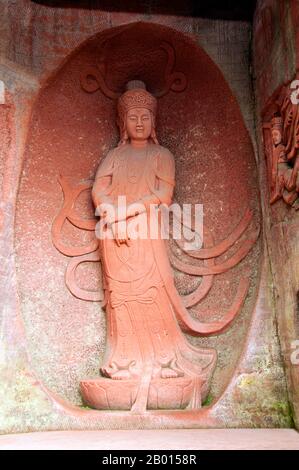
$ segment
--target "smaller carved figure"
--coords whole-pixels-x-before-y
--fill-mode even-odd
[[[286,86],[277,101],[278,109],[273,116],[271,123],[266,124],[263,128],[271,130],[271,135],[268,139],[268,152],[266,147],[266,151],[268,158],[270,185],[270,204],[274,204],[277,201],[282,198],[284,202],[297,210],[299,209],[299,118],[298,105],[293,103],[290,98],[290,91]]]
[[[272,204],[282,197],[287,204],[293,204],[294,192],[289,193],[288,189],[288,184],[291,176],[292,170],[288,162],[286,154],[286,149],[282,141],[283,121],[281,116],[275,116],[271,122],[271,133],[273,145],[272,162],[271,185],[271,196],[270,203]],[[295,200],[297,197],[297,192],[295,195]]]

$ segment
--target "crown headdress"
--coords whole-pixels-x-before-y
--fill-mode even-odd
[[[136,80],[128,82],[127,87],[127,91],[121,95],[118,101],[118,110],[119,116],[123,116],[127,113],[129,109],[138,107],[145,108],[151,111],[155,116],[157,107],[157,102],[156,98],[147,91],[144,83]]]
[[[271,121],[271,125],[272,129],[276,129],[280,131],[282,130],[283,126],[283,120],[281,116],[274,116]]]

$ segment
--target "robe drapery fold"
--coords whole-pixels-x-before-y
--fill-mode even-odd
[[[178,320],[184,324],[190,315],[175,287],[172,269],[167,254],[166,243],[158,230],[158,238],[152,240],[149,235],[145,238],[136,237],[129,242],[118,245],[114,239],[104,237],[99,241],[107,298],[108,346],[102,370],[104,376],[116,379],[138,379],[149,385],[151,379],[162,378],[191,377],[195,380],[198,376],[203,384],[202,399],[207,392],[207,384],[216,365],[216,351],[212,349],[196,348],[188,342],[181,330]],[[173,155],[166,149],[156,144],[148,144],[145,151],[136,150],[129,145],[123,145],[111,151],[100,165],[93,188],[93,199],[96,205],[104,203],[116,205],[120,196],[125,196],[127,205],[137,202],[154,200],[156,204],[170,205],[175,181],[175,168]],[[148,209],[145,217],[137,214],[134,222],[146,223],[151,224],[152,215]]]

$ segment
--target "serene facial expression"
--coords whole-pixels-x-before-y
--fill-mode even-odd
[[[152,119],[151,114],[149,110],[144,108],[133,108],[128,111],[126,118],[126,126],[128,135],[130,139],[144,141],[142,140],[146,140],[150,137],[152,130]]]
[[[282,139],[281,133],[280,131],[276,129],[272,129],[272,138],[275,145],[277,145],[281,143]]]

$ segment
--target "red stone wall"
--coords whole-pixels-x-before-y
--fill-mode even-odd
[[[114,11],[50,8],[28,0],[9,2],[0,0],[0,16],[5,19],[0,26],[0,69],[7,91],[13,96],[16,140],[3,155],[6,162],[9,154],[13,155],[4,175],[4,181],[9,189],[5,201],[7,238],[3,238],[2,252],[7,261],[7,270],[0,273],[3,303],[1,323],[4,333],[1,351],[5,351],[0,372],[1,381],[6,385],[0,390],[0,432],[12,432],[45,429],[89,429],[133,427],[270,427],[291,425],[283,366],[281,361],[275,313],[272,302],[272,279],[267,251],[261,254],[258,246],[249,261],[254,268],[249,302],[237,322],[224,338],[203,339],[201,344],[212,342],[221,351],[217,374],[213,386],[212,405],[196,413],[176,416],[149,417],[145,422],[134,416],[128,423],[127,416],[116,414],[105,416],[81,408],[76,386],[83,372],[95,371],[104,345],[104,317],[95,304],[84,307],[65,290],[65,297],[60,295],[65,289],[63,279],[65,260],[50,244],[50,224],[62,201],[56,174],[61,170],[70,171],[76,167],[81,177],[93,177],[97,157],[95,148],[107,146],[106,140],[116,141],[116,128],[108,122],[114,114],[101,95],[84,95],[78,84],[80,61],[79,47],[87,40],[113,27],[130,25],[140,21],[170,28],[174,39],[180,43],[181,32],[198,47],[198,70],[202,70],[197,83],[196,75],[189,74],[193,89],[186,109],[183,99],[177,98],[179,114],[173,113],[173,119],[185,121],[193,137],[176,149],[176,127],[167,132],[164,122],[160,127],[161,139],[175,151],[179,167],[178,180],[183,188],[183,176],[191,181],[184,189],[187,195],[200,194],[205,183],[204,170],[209,172],[206,195],[216,236],[221,239],[229,228],[228,215],[235,221],[241,216],[247,199],[257,214],[259,209],[256,171],[251,143],[255,148],[254,118],[249,59],[251,27],[247,22],[212,20],[187,16],[171,16],[148,11],[125,13]],[[87,125],[103,101],[106,117]],[[79,159],[84,152],[89,153],[79,166],[74,165],[74,155]],[[93,42],[88,40],[83,56],[88,59]],[[167,123],[167,107],[171,105],[166,96],[162,115]],[[188,49],[183,48],[182,63],[188,62]],[[206,160],[203,168],[195,163],[196,156]],[[86,141],[91,130],[87,145],[79,142],[80,131]],[[204,52],[214,61],[213,68],[203,66],[210,63]],[[251,142],[244,126],[243,119],[250,134]],[[85,106],[89,109],[84,122]],[[231,293],[226,285],[227,300]],[[210,93],[205,96],[203,84]],[[264,235],[259,244],[265,246]],[[213,70],[212,77],[204,72]],[[213,180],[212,171],[218,176]]]
[[[105,345],[105,317],[97,305],[74,298],[64,286],[64,277],[68,259],[57,251],[49,237],[52,223],[62,202],[62,193],[58,181],[58,174],[70,177],[74,183],[93,177],[99,162],[111,147],[117,143],[118,135],[115,122],[115,101],[105,97],[100,90],[87,94],[80,86],[80,74],[96,60],[102,38],[97,37],[71,58],[40,95],[32,117],[18,199],[16,219],[16,253],[18,257],[18,276],[23,315],[26,322],[32,360],[42,380],[53,390],[74,403],[81,404],[77,383],[81,377],[96,376]],[[112,37],[105,46],[109,53],[109,60],[106,71],[110,88],[115,90],[138,70],[151,90],[163,85],[163,75],[160,71],[165,61],[165,53],[159,47],[163,40],[172,44],[176,51],[176,68],[185,74],[188,84],[185,93],[170,92],[159,100],[157,131],[159,142],[174,154],[176,161],[176,181],[175,198],[181,203],[204,203],[205,223],[212,231],[216,244],[224,239],[239,222],[248,207],[254,211],[256,226],[259,218],[257,179],[253,150],[236,102],[218,70],[205,53],[192,42],[169,29],[154,25],[140,24],[126,29],[113,30]],[[246,261],[231,272],[216,279],[210,296],[204,301],[195,315],[203,321],[215,320],[205,311],[222,311],[232,304],[240,278],[252,275],[251,294],[242,313],[227,333],[216,338],[194,339],[195,343],[218,348],[219,360],[223,365],[214,375],[211,395],[217,397],[222,394],[233,372],[243,347],[251,312],[255,301],[256,277],[259,270],[260,248],[258,243]],[[186,293],[195,288],[200,279],[176,273],[179,290]],[[64,235],[65,243],[86,244],[88,233],[78,240],[74,228],[65,226]],[[92,287],[92,280],[98,271],[86,269],[78,282]],[[227,132],[226,119],[219,119],[218,115],[227,117],[238,129],[237,135]],[[238,345],[234,345],[235,334],[239,339]]]
[[[268,119],[273,108],[277,94],[283,85],[295,79],[299,64],[299,3],[294,0],[287,1],[281,0],[259,0],[255,16],[253,35],[253,47],[257,124],[257,132],[260,156],[260,170],[261,192],[266,234],[273,276],[273,288],[281,347],[285,366],[288,385],[289,398],[292,408],[293,418],[297,427],[299,426],[299,365],[294,363],[295,352],[298,347],[295,342],[299,340],[299,306],[298,302],[299,282],[299,212],[288,206],[281,199],[270,207],[269,200],[265,153],[263,146],[262,127],[264,119]]]

